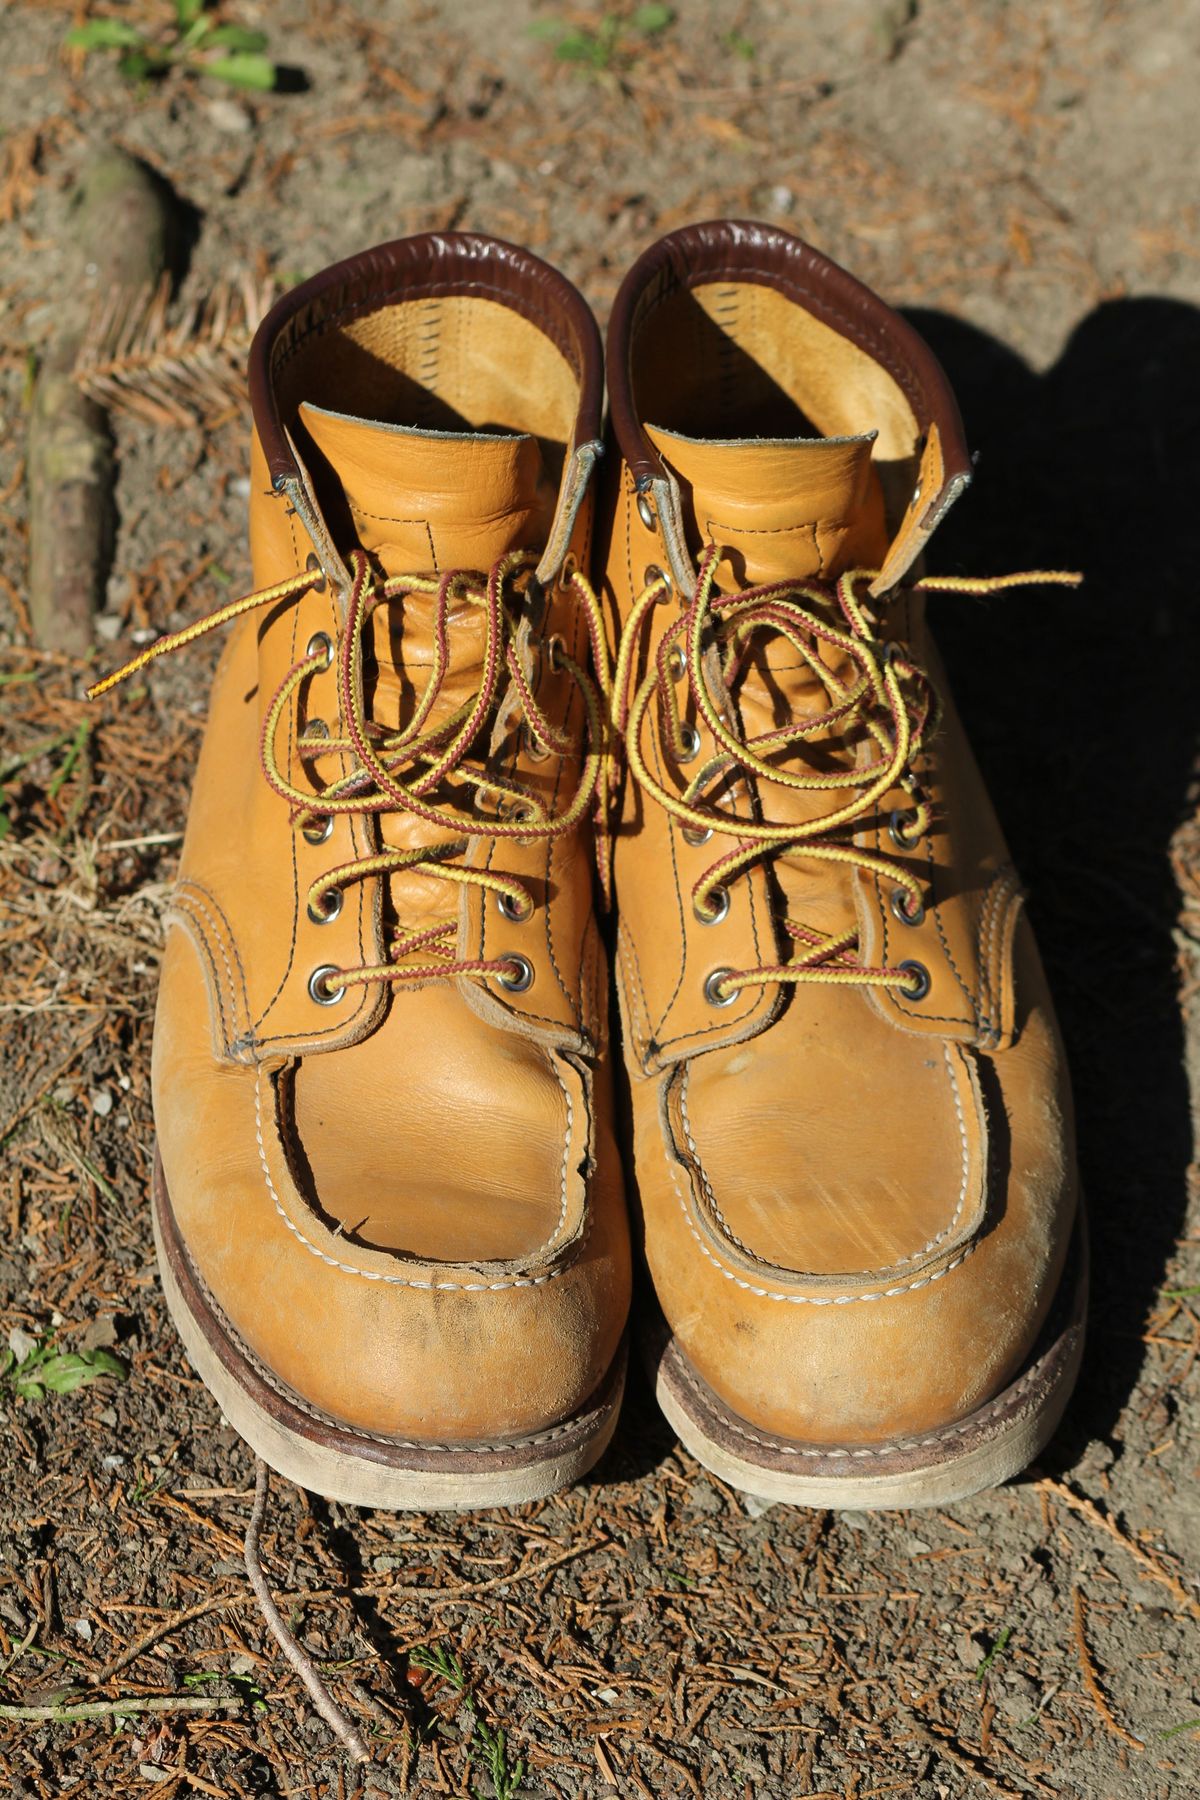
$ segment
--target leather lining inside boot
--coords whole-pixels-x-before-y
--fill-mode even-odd
[[[631,341],[630,372],[638,417],[666,430],[702,439],[839,438],[875,433],[874,463],[884,489],[890,527],[894,529],[910,494],[920,433],[916,417],[904,390],[875,357],[776,288],[743,281],[719,281],[688,288],[665,286],[657,295],[648,292],[637,314]]]

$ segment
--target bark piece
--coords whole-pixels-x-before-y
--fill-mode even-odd
[[[119,150],[109,150],[97,158],[84,175],[76,199],[77,278],[66,278],[60,325],[43,358],[35,386],[29,426],[28,475],[30,494],[30,612],[36,640],[47,648],[83,655],[92,644],[94,614],[102,604],[112,552],[114,529],[114,463],[105,409],[81,392],[72,374],[88,312],[98,293],[126,287],[136,289],[157,283],[175,260],[178,226],[169,191],[144,165]]]

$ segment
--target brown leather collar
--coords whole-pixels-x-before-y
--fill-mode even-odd
[[[642,313],[670,287],[689,289],[721,279],[772,286],[868,353],[893,375],[910,402],[922,435],[936,425],[944,462],[939,492],[927,495],[925,513],[940,516],[942,495],[951,500],[970,476],[971,464],[958,407],[944,372],[927,345],[899,315],[842,268],[794,236],[765,224],[741,221],[717,221],[685,227],[658,240],[631,267],[618,292],[608,330],[609,398],[612,424],[621,453],[641,491],[667,473],[638,416],[631,375],[631,351]]]
[[[286,432],[291,423],[280,411],[276,373],[288,355],[306,336],[405,299],[476,293],[509,307],[543,330],[563,354],[580,380],[580,400],[573,439],[576,448],[600,437],[604,365],[598,329],[589,308],[575,288],[553,268],[525,250],[496,239],[469,233],[430,233],[386,243],[334,265],[285,294],[269,312],[256,333],[249,356],[249,388],[254,421],[276,491],[301,478]]]

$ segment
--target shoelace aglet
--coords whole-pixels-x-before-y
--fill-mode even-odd
[[[295,596],[314,584],[319,577],[307,570],[301,574],[233,601],[196,621],[180,631],[163,635],[124,665],[87,688],[84,693],[89,701],[97,699],[141,670],[158,657],[172,653],[247,612],[266,604]]]

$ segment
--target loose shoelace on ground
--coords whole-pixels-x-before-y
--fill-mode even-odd
[[[903,847],[913,846],[932,824],[929,802],[918,790],[911,767],[936,728],[940,705],[931,680],[894,643],[878,636],[857,591],[875,572],[851,570],[834,581],[780,581],[725,595],[715,588],[721,549],[710,544],[702,559],[692,599],[666,634],[631,699],[629,691],[639,643],[655,606],[670,599],[670,583],[658,572],[638,597],[622,632],[613,687],[613,720],[635,779],[698,842],[715,834],[735,840],[732,846],[692,886],[692,903],[702,920],[720,918],[728,882],[762,857],[800,857],[864,870],[894,884],[893,903],[912,924],[924,917],[924,893],[918,877],[900,863],[845,839],[887,793],[900,786],[911,797],[913,810],[892,816],[893,837]],[[857,931],[835,936],[784,918],[780,926],[796,948],[787,962],[721,972],[711,983],[710,999],[726,1005],[745,987],[781,984],[833,983],[923,990],[924,971],[904,966],[871,966],[859,960]],[[783,637],[824,692],[829,704],[811,716],[795,716],[782,727],[748,739],[736,733],[729,697],[758,640]],[[838,803],[804,821],[778,822],[735,814],[720,805],[713,794],[745,775],[802,792],[838,794]],[[676,766],[691,760],[697,750],[676,689],[684,673],[697,722],[708,726],[716,748],[680,793],[662,785],[642,753],[642,723],[656,701],[660,739]],[[983,595],[1030,583],[1079,584],[1075,573],[1039,571],[989,579],[930,577],[915,582],[914,589]],[[828,768],[828,749],[851,749],[866,736],[875,752],[863,765]],[[845,673],[840,675],[821,658],[823,646]],[[820,738],[824,759],[804,752]]]
[[[272,789],[291,804],[293,827],[312,831],[336,814],[412,813],[449,836],[407,850],[387,848],[328,869],[307,891],[308,910],[318,919],[339,908],[345,883],[407,871],[493,892],[505,900],[514,918],[529,919],[535,900],[520,879],[458,865],[472,838],[554,839],[577,827],[609,784],[600,780],[607,756],[608,660],[600,609],[588,582],[573,568],[563,583],[584,610],[597,681],[570,656],[557,636],[541,646],[552,664],[566,670],[580,690],[587,718],[587,747],[578,784],[564,810],[550,812],[531,789],[468,757],[480,735],[491,727],[506,677],[525,722],[526,741],[542,755],[577,755],[575,739],[552,724],[538,704],[520,654],[516,630],[535,558],[519,551],[498,559],[484,582],[471,572],[450,572],[437,579],[409,576],[379,580],[362,551],[350,552],[352,581],[338,644],[319,631],[279,685],[265,711],[260,750],[263,773]],[[432,599],[434,660],[410,720],[399,729],[387,730],[367,715],[364,637],[376,606],[417,594]],[[395,932],[387,963],[325,972],[324,997],[333,998],[344,986],[371,982],[414,983],[466,974],[520,979],[524,968],[512,959],[464,959],[455,955],[456,922],[449,920],[425,929]],[[275,748],[280,722],[306,678],[330,668],[336,655],[342,736],[300,731],[295,744],[302,762],[341,753],[354,766],[323,789],[296,787],[282,768]],[[309,570],[219,608],[180,631],[160,638],[127,664],[86,690],[95,699],[163,655],[172,653],[253,610],[297,598],[326,580],[318,569]],[[429,723],[450,666],[449,608],[466,604],[481,610],[484,624],[482,670],[477,691],[443,719]],[[432,797],[448,783],[458,783],[466,804],[452,811]]]

